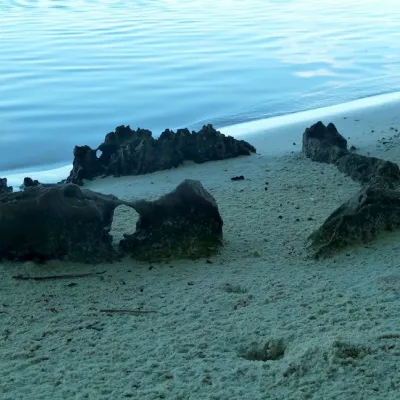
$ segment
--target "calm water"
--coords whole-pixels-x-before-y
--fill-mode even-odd
[[[122,124],[152,129],[156,137],[165,128],[189,127],[194,129],[209,121],[219,127],[290,112],[331,105],[367,96],[400,90],[400,6],[397,0],[219,0],[70,0],[0,0],[0,170],[58,163],[71,163],[73,146],[77,144],[98,145],[109,131]]]

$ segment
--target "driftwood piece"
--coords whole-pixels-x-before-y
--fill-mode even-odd
[[[157,313],[157,311],[151,310],[142,310],[122,309],[101,309],[100,312],[114,314],[127,314],[136,316],[145,315],[153,313]]]
[[[62,275],[44,276],[40,276],[34,277],[30,276],[16,275],[12,277],[13,279],[18,280],[30,280],[41,281],[45,280],[66,279],[71,279],[88,277],[93,276],[97,276],[105,273],[107,271],[103,271],[101,272],[97,272],[78,274],[66,274]]]

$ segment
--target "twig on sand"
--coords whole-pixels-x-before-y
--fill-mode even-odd
[[[152,313],[156,313],[158,311],[148,310],[142,310],[122,309],[101,309],[100,312],[108,313],[121,314],[128,314],[137,316],[142,315],[144,315]]]
[[[16,280],[38,280],[36,281],[43,280],[62,279],[81,278],[103,274],[107,271],[103,271],[101,272],[96,272],[80,274],[69,274],[63,275],[43,276],[37,276],[37,277],[18,275],[11,277]]]

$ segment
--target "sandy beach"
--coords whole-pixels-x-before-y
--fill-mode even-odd
[[[188,163],[176,169],[142,176],[98,179],[85,185],[92,190],[114,194],[123,199],[155,199],[175,188],[184,178],[198,179],[217,201],[224,223],[225,245],[219,254],[209,260],[175,261],[159,264],[142,263],[128,258],[114,264],[82,265],[52,261],[40,266],[30,263],[0,263],[0,398],[5,400],[30,399],[107,399],[170,400],[309,399],[399,399],[400,309],[399,232],[382,235],[369,245],[348,248],[331,258],[316,260],[309,258],[305,246],[306,239],[340,205],[359,190],[360,186],[331,165],[313,163],[300,153],[303,130],[319,120],[311,116],[304,120],[267,129],[267,133],[252,132],[244,138],[257,147],[257,155],[199,165]],[[400,163],[400,102],[386,104],[320,117],[325,124],[332,122],[358,152]],[[136,214],[122,205],[116,211],[112,232],[116,241],[135,229]],[[96,276],[68,280],[20,281],[11,278],[19,274],[35,276],[75,273],[105,272]],[[248,359],[252,346],[280,347],[274,360],[260,361]],[[143,310],[141,315],[104,312],[108,309]],[[236,175],[244,175],[244,181],[230,181]]]

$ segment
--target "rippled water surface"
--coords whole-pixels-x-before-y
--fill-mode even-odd
[[[284,113],[325,106],[376,94],[400,90],[400,3],[396,0],[245,0],[109,0],[105,1],[85,0],[0,0],[0,170],[27,166],[71,162],[74,144],[98,145],[107,132],[122,124],[152,129],[156,137],[165,128],[189,127],[194,129],[209,122],[222,126]]]

